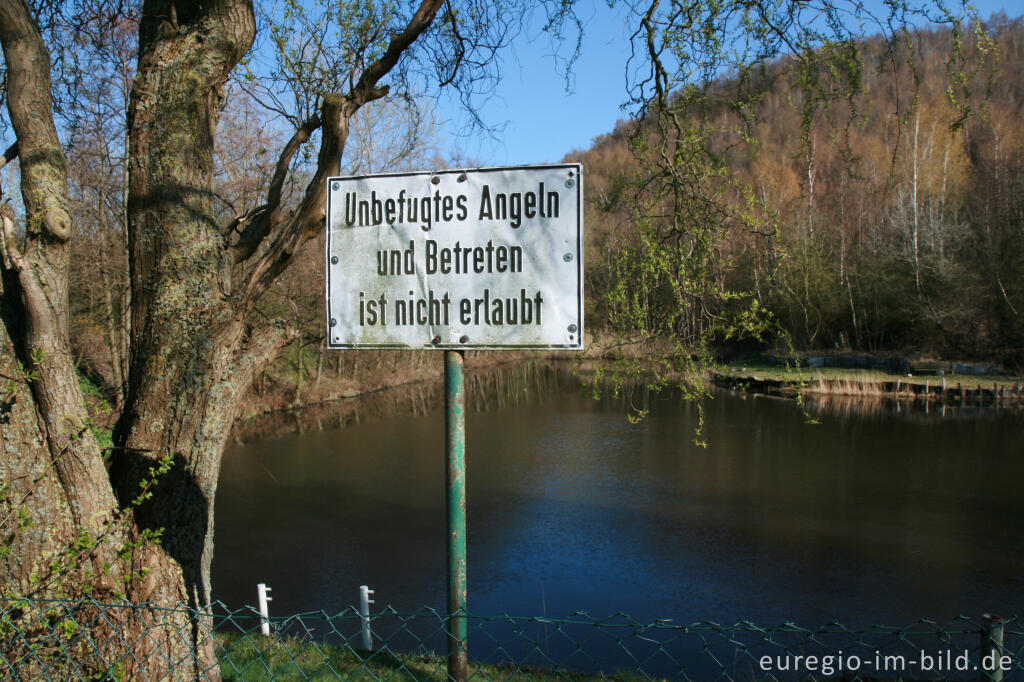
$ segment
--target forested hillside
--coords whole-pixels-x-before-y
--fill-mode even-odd
[[[602,337],[646,341],[674,334],[684,351],[704,342],[714,348],[742,342],[749,351],[777,349],[837,349],[988,360],[1018,367],[1024,364],[1024,126],[1021,109],[1024,84],[1024,21],[1003,16],[958,38],[963,59],[951,58],[954,35],[944,28],[895,37],[895,48],[879,39],[861,44],[857,55],[826,47],[810,59],[775,61],[764,68],[712,81],[683,113],[704,137],[667,152],[665,120],[652,108],[565,158],[585,164],[588,328]],[[89,115],[77,119],[68,147],[75,179],[70,193],[85,239],[75,240],[71,287],[74,349],[83,368],[119,392],[128,358],[128,271],[125,236],[124,110],[134,69],[133,25],[126,23],[94,37],[105,60],[92,66],[81,92]],[[389,351],[327,353],[323,344],[323,244],[314,239],[264,297],[256,314],[268,318],[286,316],[303,334],[256,383],[255,393],[271,403],[315,401],[438,373],[424,353]],[[228,94],[220,128],[215,194],[223,219],[251,211],[271,180],[283,140],[253,97],[235,87]],[[344,160],[346,173],[441,167],[434,124],[415,102],[386,102],[386,115],[359,116]],[[301,183],[301,170],[281,190],[287,199]],[[707,155],[697,161],[684,155],[696,149]],[[682,195],[689,204],[670,206]]]
[[[788,334],[797,349],[837,349],[983,359],[1020,367],[1024,360],[1024,22],[996,16],[981,30],[958,37],[944,29],[918,31],[898,39],[895,59],[881,39],[861,45],[857,56],[828,48],[797,66],[777,62],[762,71],[719,80],[674,116],[692,116],[707,137],[695,144],[709,153],[699,163],[679,160],[686,146],[672,146],[674,168],[688,163],[687,171],[666,181],[666,127],[655,111],[639,121],[624,121],[588,149],[566,157],[584,162],[587,174],[588,285],[594,296],[589,325],[639,337],[668,329],[683,337],[710,339],[712,345],[738,335],[735,321],[761,317],[766,344]],[[691,196],[723,199],[729,210],[699,206],[671,207],[671,183],[691,183]],[[746,93],[741,105],[720,104],[717,90]],[[855,97],[832,96],[847,84],[854,85]],[[962,48],[962,58],[950,59],[954,38]]]

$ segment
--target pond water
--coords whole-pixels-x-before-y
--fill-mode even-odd
[[[624,611],[642,622],[652,620],[822,624],[834,620],[853,625],[901,624],[925,617],[945,621],[959,614],[1024,614],[1024,452],[1020,412],[838,402],[809,406],[820,423],[810,424],[795,402],[718,392],[705,405],[707,448],[693,445],[697,407],[669,394],[632,397],[649,405],[650,415],[637,425],[627,421],[622,399],[593,400],[562,379],[494,384],[474,378],[477,394],[504,398],[476,413],[472,391],[467,412],[468,600],[470,613],[562,617],[581,610],[600,617]],[[233,607],[255,603],[258,582],[273,586],[273,612],[338,611],[357,602],[360,584],[374,588],[376,602],[407,613],[426,605],[441,609],[445,599],[443,420],[441,393],[433,388],[405,400],[405,415],[339,405],[316,417],[309,431],[234,446],[226,453],[216,502],[216,549],[213,570],[214,597]]]

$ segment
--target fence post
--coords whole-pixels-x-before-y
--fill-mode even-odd
[[[447,513],[447,607],[448,625],[447,670],[449,679],[458,682],[467,680],[468,667],[466,606],[467,594],[465,428],[465,416],[464,357],[461,351],[445,350],[446,418],[446,491]]]
[[[258,606],[261,619],[261,633],[265,636],[270,636],[270,628],[268,602],[273,600],[266,594],[272,590],[263,583],[259,583],[257,587],[258,595]]]
[[[376,601],[369,599],[369,595],[374,593],[374,590],[370,590],[365,584],[360,587],[360,612],[362,624],[361,628],[362,648],[367,651],[372,651],[373,647],[371,626],[370,621],[369,605]]]
[[[981,634],[980,663],[979,667],[980,673],[979,682],[1002,682],[1004,675],[1002,665],[1004,634],[1004,622],[1001,617],[991,614],[984,614]]]

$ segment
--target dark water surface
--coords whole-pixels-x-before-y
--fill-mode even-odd
[[[469,610],[473,613],[560,617],[582,610],[598,617],[624,611],[639,620],[793,622],[813,626],[834,620],[854,625],[901,624],[924,617],[945,621],[959,614],[1024,614],[1024,423],[1020,413],[949,410],[856,404],[812,406],[821,423],[809,426],[795,402],[718,393],[706,406],[706,449],[692,445],[696,408],[672,397],[650,398],[651,415],[638,425],[627,422],[622,401],[587,399],[575,388],[539,392],[527,386],[520,405],[467,416]],[[440,410],[424,416],[395,416],[232,447],[225,456],[217,499],[213,596],[232,606],[255,603],[257,582],[272,585],[273,612],[336,611],[357,602],[361,583],[375,589],[377,602],[407,613],[425,605],[441,609],[445,600],[443,418]],[[440,408],[436,391],[413,404]]]

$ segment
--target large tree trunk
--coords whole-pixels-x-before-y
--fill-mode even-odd
[[[123,413],[115,432],[115,442],[123,448],[116,453],[112,474],[122,505],[132,497],[155,459],[171,454],[175,458],[172,472],[137,513],[141,526],[164,530],[162,545],[181,567],[191,607],[207,607],[211,598],[208,569],[212,556],[213,505],[222,450],[248,384],[290,336],[275,328],[254,332],[245,325],[246,307],[232,298],[232,263],[212,207],[213,147],[219,101],[227,76],[251,45],[256,26],[250,2],[234,0],[213,3],[153,1],[145,3],[140,29],[140,58],[129,110],[130,178],[128,199],[132,296],[131,370]]]
[[[96,532],[114,507],[114,500],[95,439],[87,426],[88,420],[68,342],[68,267],[70,251],[71,220],[67,207],[66,161],[52,116],[49,56],[25,0],[3,0],[0,4],[0,34],[7,71],[7,104],[18,139],[21,177],[21,193],[27,218],[25,246],[19,250],[10,218],[4,220],[3,241],[5,280],[4,299],[17,299],[23,314],[11,320],[19,326],[7,333],[23,365],[32,369],[39,377],[30,384],[59,481],[65,490],[76,490],[69,500],[74,521]]]

